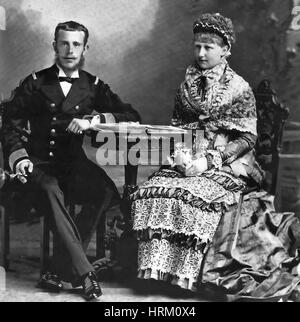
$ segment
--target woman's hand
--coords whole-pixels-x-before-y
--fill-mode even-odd
[[[174,158],[174,163],[175,163],[177,168],[180,172],[185,173],[187,166],[190,164],[191,160],[191,156],[189,152],[187,151],[176,151]]]
[[[187,164],[191,162],[191,155],[187,152],[180,151],[176,151],[174,158],[174,163],[175,161],[176,165],[186,167]]]
[[[196,160],[191,161],[185,168],[185,170],[184,172],[186,176],[194,176],[199,175],[206,171],[208,168],[207,160],[206,157],[203,157]]]

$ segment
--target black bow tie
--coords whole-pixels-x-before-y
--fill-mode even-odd
[[[68,82],[72,84],[76,79],[77,78],[65,77],[58,77],[59,81],[59,82],[63,82],[64,81]]]

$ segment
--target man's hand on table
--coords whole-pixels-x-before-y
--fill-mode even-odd
[[[82,134],[84,130],[85,131],[89,129],[90,129],[91,124],[89,120],[83,119],[74,118],[69,125],[66,130],[66,131],[77,134]]]

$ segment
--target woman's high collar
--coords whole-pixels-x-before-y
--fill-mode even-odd
[[[205,76],[207,80],[207,83],[208,87],[212,84],[219,81],[224,74],[226,67],[227,69],[228,63],[225,59],[218,64],[212,68],[203,70],[199,68],[199,66],[195,63],[187,69],[186,79],[187,78],[193,80],[197,79],[201,76]]]

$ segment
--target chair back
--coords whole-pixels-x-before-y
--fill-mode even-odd
[[[282,137],[284,125],[289,115],[289,109],[279,102],[276,92],[271,88],[271,84],[269,80],[262,80],[254,92],[256,100],[257,116],[257,125],[258,137],[256,145],[256,159],[265,172],[266,176],[263,188],[273,195],[275,195],[276,189],[279,164],[279,154],[281,150]]]
[[[0,150],[2,163],[0,166],[9,171],[10,171],[9,166],[7,163],[8,159],[4,156],[8,154],[3,146],[3,134],[2,130],[3,120],[3,114],[5,109],[9,108],[9,104],[11,100],[12,99],[8,99],[6,100],[2,100],[0,103],[0,140],[1,146]],[[22,136],[21,138],[24,144],[25,148],[26,148],[27,141],[28,142],[31,131],[30,129],[30,125],[29,120],[24,127],[22,131]]]

